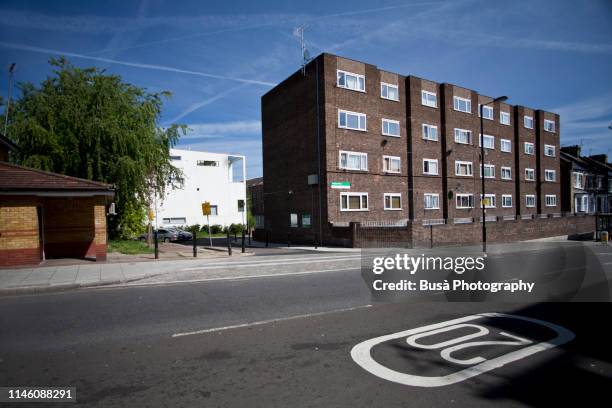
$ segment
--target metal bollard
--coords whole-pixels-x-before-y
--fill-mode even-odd
[[[192,234],[193,252],[193,256],[194,258],[197,257],[197,232],[194,228],[194,230],[192,230]]]
[[[318,247],[318,233],[315,233],[314,236],[314,246],[316,250]]]
[[[287,247],[290,247],[291,246],[290,237],[290,233],[288,233],[287,236]]]
[[[269,231],[266,230],[266,234],[265,247],[269,247]]]
[[[242,233],[242,241],[241,252],[244,253],[245,253],[245,232],[243,228]]]
[[[227,239],[228,255],[231,256],[232,254],[231,240],[229,230],[227,232]]]
[[[159,254],[158,237],[158,233],[156,229],[154,232],[154,257],[155,259],[159,259]]]

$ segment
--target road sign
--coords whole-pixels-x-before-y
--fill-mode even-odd
[[[350,182],[346,182],[346,181],[344,182],[331,182],[331,188],[336,189],[350,189],[351,187],[351,186]]]
[[[203,203],[202,204],[202,213],[207,216],[211,215],[211,207],[210,202],[205,202]]]
[[[356,363],[372,374],[389,381],[405,385],[423,387],[436,387],[454,384],[479,375],[571,341],[575,336],[571,331],[552,323],[522,316],[498,313],[481,313],[369,339],[358,344],[351,349],[351,356]],[[450,372],[436,376],[425,376],[398,371],[396,367],[392,368],[374,359],[371,350],[386,343],[391,344],[399,341],[403,348],[409,347],[403,353],[414,351],[414,360],[423,359],[423,353],[427,351],[439,354],[438,368],[444,366]],[[531,329],[526,331],[533,333],[533,337],[542,331],[541,327],[533,331],[533,326],[542,326],[556,335],[554,337],[540,340],[529,339],[503,331],[488,327],[497,320],[505,321],[505,327],[509,323]],[[420,342],[421,339],[460,329],[453,339],[446,337],[440,342],[431,344],[431,340]],[[482,346],[493,347],[497,357],[484,357],[475,353]],[[473,358],[467,358],[460,351],[472,348],[476,349],[470,354]],[[473,331],[469,334],[465,334],[465,329]],[[485,336],[489,336],[488,341],[482,341]],[[423,371],[423,365],[416,371]],[[474,339],[481,341],[470,341]]]
[[[154,212],[152,208],[149,208],[148,211],[148,217],[149,221],[153,221],[153,220],[155,216]]]

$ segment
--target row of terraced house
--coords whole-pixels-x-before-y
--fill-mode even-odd
[[[491,224],[493,240],[504,241],[583,231],[591,220],[563,219],[561,212],[560,187],[560,138],[559,115],[539,109],[505,103],[463,87],[380,70],[376,66],[324,53],[317,57],[262,97],[263,192],[265,212],[258,231],[272,241],[318,242],[368,247],[368,237],[387,237],[382,241],[403,241],[411,244],[425,239],[424,235],[434,224],[446,243],[464,240],[478,241],[483,203],[485,207],[487,225]],[[480,104],[483,108],[484,135],[480,134]],[[485,151],[483,176],[480,161],[481,142]],[[485,177],[485,196],[481,196],[481,176]],[[354,232],[358,229],[363,232],[360,239]]]

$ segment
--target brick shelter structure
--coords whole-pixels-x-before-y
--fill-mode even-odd
[[[49,258],[95,258],[96,262],[106,260],[107,231],[106,226],[106,205],[114,195],[114,189],[111,185],[25,167],[0,161],[0,267],[37,264]]]

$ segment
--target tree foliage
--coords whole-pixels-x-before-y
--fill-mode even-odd
[[[115,201],[117,214],[109,220],[110,235],[124,238],[134,235],[142,230],[147,208],[154,195],[163,196],[166,188],[176,188],[182,186],[182,173],[170,163],[169,149],[175,145],[187,128],[182,125],[173,125],[161,129],[159,122],[163,101],[171,95],[167,92],[151,93],[145,89],[123,82],[119,76],[109,74],[98,68],[77,68],[64,58],[49,60],[54,72],[38,86],[28,83],[19,83],[20,97],[12,103],[9,119],[9,136],[21,147],[15,158],[22,165],[112,184],[116,187]]]

